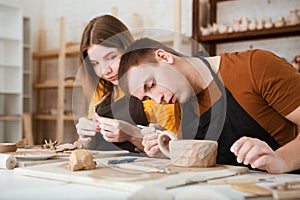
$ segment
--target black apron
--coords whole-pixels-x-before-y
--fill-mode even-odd
[[[125,96],[115,102],[111,102],[111,95],[108,98],[96,107],[96,111],[99,116],[121,120],[122,120],[134,125],[140,124],[145,126],[149,125],[144,111],[142,101],[132,96]],[[112,150],[127,150],[134,153],[139,153],[139,150],[131,143],[127,141],[125,142],[108,142],[105,140],[100,132],[97,132],[95,136],[93,137],[91,142],[88,147],[88,149],[93,150],[111,151]]]
[[[232,95],[223,85],[216,74],[215,74],[207,60],[202,57],[198,57],[203,61],[210,71],[218,87],[222,93],[222,97],[206,112],[198,116],[198,121],[196,121],[195,114],[187,120],[183,120],[183,127],[182,127],[184,139],[205,139],[216,140],[218,144],[217,164],[242,165],[236,161],[236,156],[230,151],[230,147],[241,137],[246,136],[259,139],[266,142],[273,150],[277,150],[280,146],[268,133],[265,129],[260,126],[237,102]],[[182,106],[183,112],[187,112],[191,113],[192,105],[188,103]],[[212,109],[219,110],[224,113],[212,112]],[[196,129],[194,124],[199,124]],[[299,170],[292,172],[295,173],[299,173]],[[196,130],[196,134],[192,134]],[[251,169],[250,165],[247,166]],[[187,123],[192,121],[192,123]]]

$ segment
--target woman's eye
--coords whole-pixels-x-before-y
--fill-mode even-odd
[[[90,62],[90,64],[94,67],[100,63],[98,62]]]
[[[112,56],[111,56],[107,59],[109,60],[113,60],[118,56],[114,55]]]

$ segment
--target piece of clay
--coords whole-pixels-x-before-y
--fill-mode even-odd
[[[82,143],[80,141],[76,141],[72,144],[70,143],[58,144],[57,140],[56,139],[53,143],[51,140],[51,138],[49,141],[45,140],[45,145],[44,143],[43,148],[49,149],[51,150],[55,150],[53,151],[58,152],[71,151],[77,149],[82,149],[83,147]]]
[[[61,144],[57,146],[56,147],[55,152],[58,152],[71,151],[76,149],[75,145],[70,143],[64,143],[66,144]]]
[[[204,140],[174,140],[169,143],[170,152],[171,164],[176,166],[189,167],[212,167],[216,165],[216,161],[218,145],[216,141]]]
[[[8,154],[0,154],[0,169],[12,169],[16,166],[17,162],[17,161],[14,155]]]
[[[72,152],[69,158],[69,168],[71,171],[86,170],[95,169],[96,167],[96,163],[93,159],[93,157],[91,153],[88,150],[84,149],[76,149],[76,150]]]

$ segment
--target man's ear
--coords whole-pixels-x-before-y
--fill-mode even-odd
[[[156,58],[157,58],[169,64],[173,64],[174,63],[174,59],[173,54],[170,53],[162,49],[159,49],[155,51],[155,54]]]

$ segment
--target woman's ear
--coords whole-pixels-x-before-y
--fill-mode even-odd
[[[167,63],[169,64],[173,64],[174,62],[173,54],[170,53],[162,49],[159,49],[155,51],[155,54],[156,58],[162,60],[162,61]]]

